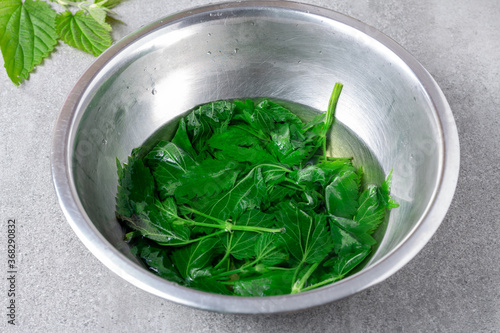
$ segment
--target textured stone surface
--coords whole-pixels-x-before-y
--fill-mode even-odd
[[[16,297],[18,321],[15,329],[6,323],[6,256],[0,263],[0,331],[41,332],[123,332],[146,331],[187,332],[421,332],[500,332],[500,217],[498,196],[500,185],[500,137],[498,112],[500,107],[500,3],[496,0],[403,0],[334,1],[316,0],[307,2],[336,10],[361,20],[393,38],[417,58],[435,78],[447,97],[456,119],[461,145],[461,173],[455,197],[445,221],[430,242],[416,258],[389,279],[365,291],[338,302],[295,314],[264,316],[223,315],[184,307],[155,297],[127,283],[104,266],[84,247],[63,217],[52,186],[49,156],[53,129],[59,110],[70,90],[94,58],[60,43],[53,54],[39,66],[28,81],[18,88],[11,84],[3,68],[0,72],[0,218],[1,249],[6,249],[6,223],[9,218],[15,218],[18,224],[17,232],[19,265]],[[113,34],[116,40],[156,19],[187,8],[210,3],[205,1],[128,0],[115,9],[127,25],[119,25]]]

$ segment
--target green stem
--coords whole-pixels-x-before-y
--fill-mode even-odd
[[[338,102],[343,86],[343,84],[337,82],[334,86],[329,102],[325,121],[325,125],[321,132],[321,136],[325,137],[322,143],[323,149],[323,158],[326,159],[326,136],[328,131],[331,127],[333,123],[336,109]]]
[[[260,272],[260,273],[268,271],[276,271],[280,270],[281,271],[295,269],[293,268],[277,267],[271,266],[269,267],[262,264],[261,263],[259,268],[257,264],[258,260],[253,262],[249,264],[243,265],[240,268],[225,272],[219,274],[214,276],[214,278],[220,278],[228,276],[234,274],[242,273],[255,272]]]
[[[260,164],[256,166],[249,171],[249,173],[256,169],[257,168],[265,166],[269,167],[273,167],[281,169],[286,172],[291,172],[293,171],[289,169],[280,165],[276,164],[271,164],[263,163],[265,164]]]
[[[229,257],[230,253],[229,251],[226,251],[223,257],[214,268],[215,269],[219,268],[225,261],[228,257]]]
[[[261,130],[260,133],[256,131],[250,131],[247,126],[240,126],[236,125],[233,127],[235,127],[247,132],[248,133],[263,141],[270,142],[271,140],[270,138],[265,136],[265,135]],[[260,135],[261,132],[264,136],[264,137]]]
[[[292,279],[292,285],[291,288],[293,294],[294,285],[294,282],[293,281],[296,281],[297,275],[299,271],[304,263],[305,262],[301,261],[296,268]]]
[[[224,229],[229,232],[232,231],[241,231],[262,232],[266,232],[275,233],[282,232],[284,228],[267,228],[250,226],[238,225],[233,224],[228,221],[224,221],[198,211],[195,209],[186,206],[185,208],[193,213],[213,220],[220,224],[215,224],[193,221],[195,220],[188,220],[180,218],[181,220],[186,221],[190,224],[193,225],[205,227]]]
[[[226,221],[216,218],[212,216],[199,211],[190,207],[186,206],[184,206],[185,209],[193,213],[214,221],[217,222],[222,225],[225,225]]]
[[[307,280],[315,270],[318,266],[320,263],[321,262],[317,262],[312,265],[311,265],[307,271],[302,277],[302,278],[295,283],[292,288],[291,294],[294,294],[303,291],[303,289],[302,289]]]
[[[339,280],[343,277],[337,276],[337,277],[333,277],[322,281],[313,285],[311,285],[301,290],[302,292],[314,289],[325,285]]]
[[[225,230],[220,230],[222,231],[215,232],[204,236],[198,237],[200,238],[192,239],[190,240],[185,242],[186,245],[192,243],[203,240],[203,239],[208,238],[222,234],[226,232]],[[179,244],[174,244],[177,245]]]

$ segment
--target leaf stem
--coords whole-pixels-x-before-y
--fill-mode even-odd
[[[294,294],[303,291],[303,289],[302,289],[307,280],[315,270],[318,266],[320,263],[321,262],[317,262],[312,265],[311,265],[307,271],[302,277],[302,278],[295,282],[295,283],[292,288],[291,294]]]
[[[226,251],[223,257],[217,264],[217,265],[214,266],[214,269],[216,269],[220,267],[225,261],[228,257],[229,257],[230,253],[229,251]]]
[[[328,107],[326,114],[325,124],[323,127],[320,135],[323,137],[322,143],[323,153],[323,158],[326,159],[326,136],[328,131],[331,127],[333,123],[335,118],[334,118],[339,97],[343,87],[343,84],[337,82],[334,86],[329,102]]]
[[[244,231],[261,232],[265,232],[276,233],[281,232],[285,229],[281,228],[268,228],[249,226],[241,225],[237,225],[232,223],[228,221],[224,221],[201,212],[197,210],[190,207],[185,206],[184,208],[190,211],[195,214],[205,217],[214,221],[218,222],[220,224],[215,224],[193,221],[195,220],[188,220],[180,218],[182,221],[186,221],[191,224],[198,226],[215,228],[224,229],[229,232],[234,231]]]
[[[268,266],[261,264],[257,264],[259,260],[256,260],[248,264],[244,265],[243,264],[240,268],[229,271],[224,272],[214,276],[214,278],[222,278],[233,274],[244,273],[250,273],[254,272],[261,273],[268,272],[266,271],[291,270],[295,268],[276,267],[272,266]]]
[[[191,239],[183,243],[173,244],[171,244],[177,246],[181,245],[185,245],[193,243],[208,238],[222,234],[226,232],[225,230],[220,230],[222,231],[218,231],[195,239]]]
[[[320,282],[306,287],[301,290],[302,292],[314,289],[330,283],[340,280],[343,277],[341,276],[336,276],[322,281]]]

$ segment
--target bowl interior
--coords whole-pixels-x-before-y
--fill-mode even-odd
[[[393,168],[393,196],[401,206],[391,212],[390,219],[380,245],[370,261],[358,275],[363,274],[396,249],[420,224],[432,202],[440,182],[443,165],[443,142],[440,122],[433,103],[421,81],[404,60],[382,43],[360,23],[340,15],[335,20],[330,11],[326,17],[320,9],[305,11],[301,7],[291,8],[233,5],[186,13],[157,22],[125,40],[101,58],[99,68],[90,69],[93,73],[76,105],[71,125],[68,156],[72,180],[86,220],[95,227],[110,245],[138,264],[123,241],[123,232],[115,218],[114,211],[117,186],[116,161],[125,162],[132,149],[143,144],[154,132],[195,106],[212,100],[254,97],[269,97],[301,104],[325,111],[334,82],[342,82],[344,87],[337,110],[337,119],[360,138],[379,162],[386,175]],[[368,152],[351,150],[348,145],[335,153],[352,154],[361,165]]]

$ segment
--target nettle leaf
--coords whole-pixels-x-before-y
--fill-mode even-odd
[[[125,1],[126,0],[97,0],[93,2],[100,6],[110,9]]]
[[[139,232],[145,237],[155,241],[161,245],[181,245],[188,244],[190,239],[190,229],[186,226],[176,223],[178,219],[177,212],[177,206],[171,197],[162,202],[155,200],[154,204],[147,204],[141,209],[129,218],[121,216],[119,217],[131,228]]]
[[[227,128],[234,114],[234,103],[226,101],[217,101],[211,103],[205,104],[198,107],[186,116],[186,129],[193,147],[199,153],[206,149],[205,141],[215,134],[224,132]]]
[[[356,172],[348,168],[343,168],[332,180],[330,184],[325,189],[325,198],[327,210],[329,214],[347,218],[351,218],[356,214],[358,206],[358,202],[360,182],[360,178]]]
[[[231,291],[222,283],[208,276],[204,276],[195,279],[189,283],[189,287],[200,290],[219,294],[228,295],[232,295]]]
[[[301,128],[303,124],[299,117],[298,117],[289,110],[282,106],[277,103],[273,102],[269,100],[264,100],[255,107],[254,113],[258,114],[263,113],[270,114],[275,123],[283,123],[294,124]]]
[[[154,168],[160,165],[165,165],[169,169],[173,169],[181,171],[181,173],[186,173],[189,167],[195,163],[192,157],[181,149],[178,146],[171,142],[165,141],[160,141],[148,154],[145,158],[148,164]]]
[[[373,185],[371,185],[362,192],[359,198],[359,206],[355,215],[354,220],[358,221],[361,225],[365,226],[367,233],[371,234],[383,221],[386,215],[386,208],[382,201],[380,197],[380,192],[379,188]]]
[[[98,2],[93,4],[92,4],[85,8],[89,15],[105,29],[108,31],[112,30],[111,26],[106,22],[107,14],[107,12],[105,8],[101,7],[101,6]]]
[[[207,238],[200,241],[178,249],[172,252],[171,257],[173,262],[183,278],[186,279],[196,279],[196,277],[206,275],[204,271],[210,262],[212,258],[213,253],[216,252],[219,240],[215,238]]]
[[[56,13],[48,4],[42,1],[27,0],[23,3],[19,0],[4,0],[0,2],[0,47],[4,60],[4,66],[10,79],[15,85],[19,85],[24,79],[28,79],[29,75],[36,65],[40,64],[53,50],[57,42],[57,35],[55,27]]]
[[[303,168],[295,170],[294,172],[290,174],[290,178],[294,179],[298,184],[313,183],[318,183],[322,185],[326,185],[327,179],[327,175],[325,171],[317,166],[313,165],[310,165]]]
[[[291,287],[293,282],[294,272],[292,271],[272,271],[260,275],[239,280],[234,283],[234,291],[236,295],[245,296],[270,296],[288,294],[291,292]]]
[[[188,153],[194,158],[198,155],[197,154],[194,149],[188,136],[185,118],[181,118],[176,133],[172,139],[171,142],[175,144],[181,149]]]
[[[186,173],[179,175],[177,186],[174,190],[174,194],[176,198],[186,197],[184,199],[191,199],[195,197],[211,196],[215,194],[218,194],[233,187],[240,172],[236,163],[211,159],[206,159],[199,164],[192,166]]]
[[[168,253],[166,249],[155,246],[148,242],[142,239],[141,239],[131,248],[131,252],[142,259],[155,274],[170,281],[178,283],[182,283],[183,279],[180,277],[179,273],[169,258]]]
[[[74,14],[69,11],[66,11],[57,15],[56,22],[56,30],[61,39],[67,44],[71,46],[94,55],[94,56],[98,56],[112,44],[112,39],[109,30],[102,25],[91,16],[86,13],[81,9]]]
[[[334,245],[326,224],[327,220],[326,216],[319,214],[313,217],[300,209],[291,201],[279,205],[279,210],[275,212],[278,226],[283,224],[286,230],[281,236],[290,254],[301,262],[314,263],[322,260],[330,252]]]
[[[128,163],[122,166],[118,159],[116,160],[119,177],[119,181],[116,199],[116,212],[120,215],[126,217],[130,217],[137,212],[138,207],[153,203],[154,199],[154,192],[155,188],[154,179],[149,169],[144,164],[142,160],[138,158],[136,154],[133,153],[128,159]]]
[[[249,162],[254,165],[265,163],[270,163],[277,162],[277,159],[275,158],[261,146],[261,140],[254,136],[247,134],[249,133],[240,127],[235,127],[231,126],[225,131],[221,133],[215,134],[207,141],[208,147],[210,147],[213,154],[217,159],[222,160],[241,162]]]
[[[355,237],[334,224],[330,224],[332,236],[335,243],[334,251],[338,255],[326,261],[323,265],[327,267],[331,267],[331,271],[328,277],[337,276],[343,277],[363,261],[371,252],[371,247],[358,241]]]
[[[191,156],[185,152],[173,143],[166,141],[161,141],[155,146],[145,158],[146,163],[153,169],[153,174],[156,180],[158,191],[160,191],[160,197],[163,198],[173,195],[176,189],[181,183],[180,177],[188,172],[188,169],[194,165],[195,163]]]
[[[387,209],[390,209],[399,207],[399,204],[394,200],[390,197],[392,178],[392,174],[393,170],[391,168],[391,170],[386,178],[380,187],[380,198]]]
[[[334,216],[330,216],[330,221],[334,223],[339,227],[355,236],[357,240],[359,240],[362,244],[371,245],[377,244],[375,240],[371,235],[371,228],[372,228],[369,224],[365,224],[361,223],[357,220]]]
[[[295,195],[295,190],[285,186],[277,185],[272,187],[268,188],[267,195],[267,199],[268,197],[269,204],[275,203],[279,203],[280,202],[287,197],[291,197],[294,193]]]
[[[241,260],[255,256],[255,245],[260,235],[260,233],[239,231],[234,231],[221,237],[221,241],[225,248],[227,253],[231,254],[236,259]],[[243,226],[270,227],[274,224],[274,218],[272,215],[266,214],[258,210],[253,209],[246,212],[239,218],[233,222],[234,225]]]
[[[225,220],[231,217],[232,219],[236,220],[248,209],[253,209],[259,207],[266,192],[266,186],[260,168],[254,168],[238,181],[236,183],[234,187],[213,197],[208,200],[192,202],[196,209],[221,220]]]
[[[255,258],[255,262],[270,266],[276,265],[282,263],[287,259],[288,255],[283,248],[284,244],[279,234],[265,233],[258,237],[256,242],[254,246]]]

